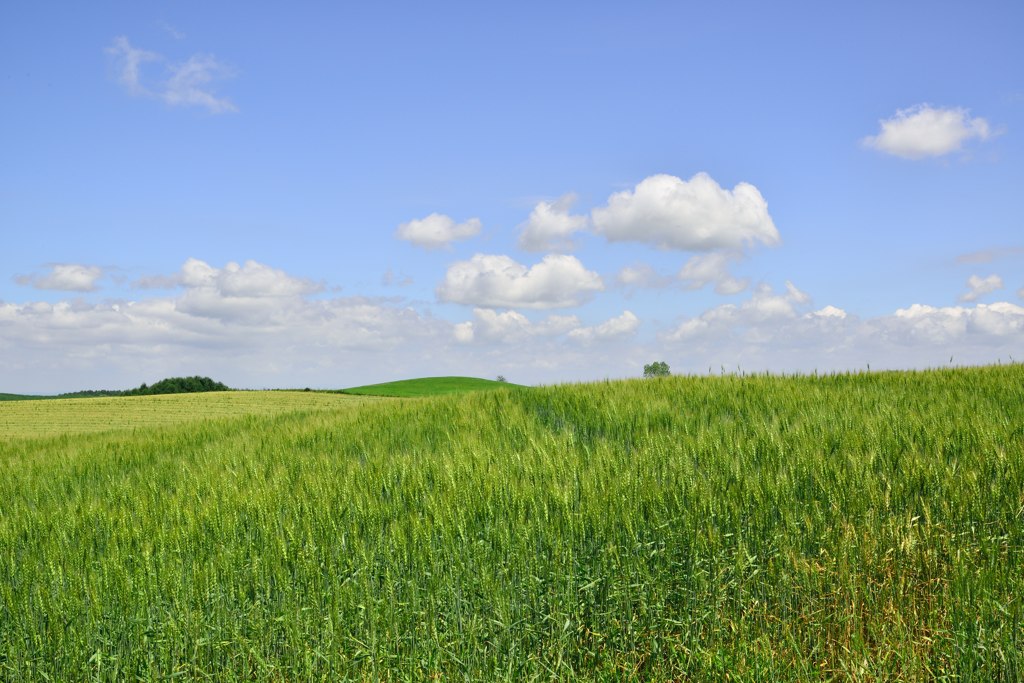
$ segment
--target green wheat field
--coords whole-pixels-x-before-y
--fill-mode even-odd
[[[245,392],[229,410],[214,395],[0,402],[0,681],[392,681],[1021,680],[1024,667],[1024,365],[931,371],[802,376],[679,377],[389,399],[300,392]]]

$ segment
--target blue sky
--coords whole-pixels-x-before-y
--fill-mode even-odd
[[[423,375],[464,374],[540,383],[635,376],[652,360],[665,360],[678,372],[741,370],[805,371],[1001,362],[1024,358],[1024,144],[1024,7],[1017,3],[643,3],[385,4],[9,3],[0,10],[0,244],[0,391],[42,392],[133,386],[173,374],[206,374],[238,387],[343,386]]]

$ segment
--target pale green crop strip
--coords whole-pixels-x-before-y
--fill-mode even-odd
[[[1024,366],[810,377],[669,378],[366,403],[92,435],[7,440],[0,452],[0,680],[410,680],[831,680],[1018,680],[1024,673]]]
[[[4,402],[0,404],[0,438],[22,438],[132,429],[144,429],[200,420],[237,417],[241,415],[268,415],[300,410],[336,409],[355,405],[359,402],[377,400],[369,397],[358,398],[324,393],[292,391],[227,391],[217,392],[127,397],[103,397]]]

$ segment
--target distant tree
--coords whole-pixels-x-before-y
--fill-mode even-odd
[[[167,378],[148,386],[144,383],[138,388],[124,392],[125,395],[147,395],[208,392],[213,391],[227,391],[231,389],[222,383],[214,381],[208,377],[193,376],[189,377],[181,377]]]
[[[504,375],[499,374],[496,379],[497,382],[505,383],[507,380]]]
[[[643,376],[646,378],[663,377],[671,376],[670,369],[668,364],[662,361],[657,361],[644,366]]]

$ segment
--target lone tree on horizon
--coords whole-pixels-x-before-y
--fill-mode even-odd
[[[643,376],[646,378],[663,377],[667,377],[671,375],[669,365],[663,361],[657,361],[644,366]]]

